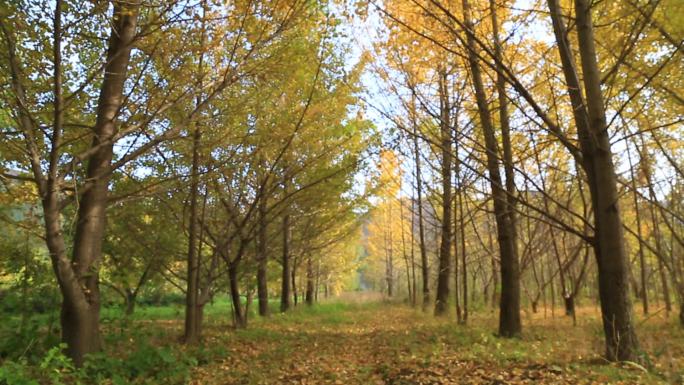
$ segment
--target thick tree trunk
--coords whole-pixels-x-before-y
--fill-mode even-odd
[[[62,305],[61,317],[62,333],[62,339],[67,345],[66,354],[73,360],[76,365],[81,366],[83,363],[86,355],[100,351],[101,347],[101,338],[99,328],[99,306],[95,307],[92,302],[89,307],[83,308],[65,299]]]
[[[596,247],[598,259],[599,288],[604,327],[607,341],[607,357],[611,360],[637,360],[638,342],[632,323],[631,306],[628,294],[627,263],[622,226],[618,205],[619,195],[617,189],[617,183],[608,133],[603,100],[600,87],[600,76],[595,49],[590,3],[586,0],[575,0],[579,48],[584,78],[584,82],[587,99],[587,110],[593,139],[597,145],[596,152],[593,157],[596,175],[596,204],[594,208],[596,235]]]
[[[587,175],[594,212],[595,238],[593,243],[598,269],[599,292],[606,345],[606,357],[612,361],[637,359],[638,341],[632,324],[631,307],[629,295],[628,267],[618,203],[617,179],[615,173],[605,115],[603,98],[600,87],[600,77],[594,44],[593,29],[589,2],[585,0],[575,0],[576,21],[586,97],[586,106],[583,98],[573,57],[561,17],[558,0],[548,0],[551,16],[578,132],[583,159],[583,167]]]
[[[500,165],[495,134],[476,52],[473,26],[470,13],[470,6],[468,0],[463,0],[463,8],[469,51],[468,55],[477,104],[484,136],[487,155],[487,166],[494,204],[494,212],[496,217],[497,231],[500,255],[501,280],[502,286],[501,291],[499,329],[499,335],[505,337],[511,337],[519,335],[521,331],[519,265],[515,249],[515,241],[512,231],[513,227],[508,210],[509,204],[506,191],[504,190],[499,169]]]
[[[450,274],[452,230],[451,206],[452,194],[451,174],[452,160],[452,154],[450,118],[449,109],[450,108],[447,87],[447,76],[443,69],[440,73],[439,85],[440,107],[440,123],[442,166],[441,170],[442,184],[442,207],[441,230],[441,240],[439,254],[439,264],[437,289],[434,314],[437,316],[444,316],[448,314],[449,289]]]
[[[73,259],[67,267],[63,236],[61,231],[58,205],[59,193],[54,183],[49,183],[49,190],[43,200],[45,214],[47,243],[63,296],[61,313],[62,339],[67,345],[66,354],[80,367],[83,363],[85,355],[99,351],[101,347],[99,327],[100,304],[99,277],[99,265],[101,261],[110,168],[113,155],[113,144],[102,145],[117,133],[116,120],[122,103],[122,94],[130,56],[131,46],[136,33],[138,2],[115,2],[112,25],[103,80],[100,91],[92,147],[99,147],[89,160],[85,177],[92,185],[84,192],[79,201],[76,230],[73,246]],[[56,21],[61,17],[61,11],[57,10]]]

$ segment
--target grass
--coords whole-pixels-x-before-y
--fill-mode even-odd
[[[182,332],[183,306],[175,304],[164,306],[140,306],[132,317],[125,317],[119,308],[103,308],[102,316],[107,355],[125,359],[139,346],[173,350],[174,354],[197,363],[191,370],[192,384],[260,384],[283,383],[312,384],[439,384],[596,383],[635,384],[684,383],[684,331],[673,316],[668,318],[661,312],[646,318],[636,315],[639,336],[645,356],[647,372],[628,364],[608,363],[601,358],[603,343],[599,314],[595,307],[578,308],[578,326],[558,311],[553,315],[548,311],[523,314],[524,331],[520,338],[504,339],[496,337],[497,315],[492,309],[483,307],[471,314],[468,325],[458,325],[452,317],[439,319],[403,304],[384,302],[377,298],[362,301],[353,296],[308,307],[302,304],[286,314],[279,313],[277,300],[271,304],[272,315],[266,319],[255,315],[256,305],[251,308],[248,328],[235,330],[231,325],[229,298],[219,298],[205,308],[204,339],[200,347],[189,347],[178,344]]]
[[[602,343],[596,309],[580,309],[578,326],[573,328],[571,320],[559,315],[526,314],[525,331],[519,339],[501,339],[495,336],[496,314],[486,310],[473,314],[468,325],[457,325],[453,320],[438,319],[403,305],[377,302],[365,303],[330,302],[310,308],[300,307],[287,315],[275,314],[267,319],[255,319],[248,329],[230,332],[221,327],[206,329],[208,342],[227,345],[231,353],[196,370],[196,384],[327,383],[360,384],[472,383],[634,383],[655,384],[681,381],[684,368],[683,355],[684,335],[673,318],[654,317],[642,324],[639,333],[648,356],[648,373],[627,364],[610,364],[601,359]]]

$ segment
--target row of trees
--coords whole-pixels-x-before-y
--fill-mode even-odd
[[[376,44],[373,67],[389,103],[375,103],[376,112],[397,127],[392,138],[395,148],[383,171],[394,183],[371,216],[365,241],[375,268],[376,285],[393,294],[399,281],[415,304],[422,286],[423,308],[434,306],[435,315],[446,315],[452,286],[459,321],[467,321],[469,292],[480,287],[484,298],[498,297],[500,336],[511,337],[521,333],[521,297],[527,298],[534,311],[549,291],[563,297],[568,315],[574,315],[574,302],[581,292],[599,299],[609,360],[638,360],[639,347],[633,319],[630,286],[648,314],[650,300],[656,294],[670,312],[674,295],[684,304],[681,192],[683,181],[681,70],[681,5],[668,1],[550,1],[522,6],[510,1],[463,1],[414,0],[402,1],[366,2],[373,14],[385,22]],[[684,309],[679,316],[684,326]]]
[[[174,287],[185,294],[185,343],[197,343],[202,335],[203,308],[218,293],[230,293],[235,326],[245,327],[251,298],[256,290],[260,315],[268,315],[269,294],[281,291],[281,311],[287,311],[301,296],[310,305],[320,292],[338,289],[352,270],[353,248],[348,243],[366,198],[352,182],[365,163],[373,144],[372,127],[355,107],[362,64],[343,61],[349,48],[332,6],[326,2],[296,1],[171,1],[159,2],[135,1],[82,2],[61,0],[4,2],[0,7],[0,174],[7,203],[3,208],[3,218],[21,237],[25,234],[50,262],[54,274],[48,285],[59,289],[61,300],[61,332],[68,356],[81,366],[86,355],[101,350],[100,311],[103,302],[120,296],[131,314],[139,294],[150,284]],[[11,269],[18,278],[32,270],[33,258]]]

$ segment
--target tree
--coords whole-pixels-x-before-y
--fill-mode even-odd
[[[492,197],[494,204],[494,214],[496,218],[497,236],[499,245],[502,288],[501,292],[499,326],[499,335],[506,337],[516,336],[521,332],[519,267],[515,248],[514,225],[511,221],[509,200],[503,185],[499,169],[500,161],[493,124],[484,89],[475,41],[472,20],[470,13],[470,6],[467,0],[463,0],[463,10],[466,30],[470,68],[475,95],[486,148],[488,177],[491,185]]]

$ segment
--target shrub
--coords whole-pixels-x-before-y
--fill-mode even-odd
[[[63,354],[64,345],[60,344],[50,349],[37,365],[32,365],[23,358],[15,361],[7,360],[0,367],[0,385],[37,385],[41,384],[58,385],[98,385],[102,384],[121,385],[150,385],[157,384],[180,385],[188,382],[193,367],[197,366],[197,359],[191,354],[184,354],[180,351],[167,347],[155,347],[148,344],[142,344],[139,348],[123,358],[108,357],[105,353],[94,354],[87,357],[85,364],[82,368],[76,368],[71,360]]]

